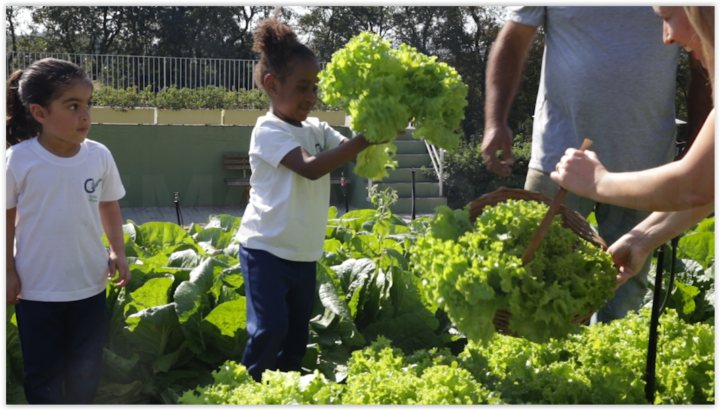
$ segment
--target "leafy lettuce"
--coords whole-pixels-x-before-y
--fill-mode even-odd
[[[444,209],[438,209],[434,222],[428,234],[418,239],[411,258],[416,273],[422,278],[428,304],[443,308],[459,329],[471,340],[489,341],[495,332],[493,321],[496,309],[506,309],[513,315],[508,325],[512,331],[535,342],[542,343],[552,338],[560,338],[579,330],[571,321],[577,314],[584,315],[602,306],[613,295],[610,290],[616,285],[616,271],[609,255],[561,226],[560,215],[556,217],[531,262],[522,267],[521,256],[547,210],[547,206],[536,202],[510,200],[485,209],[476,221],[475,229],[453,240],[469,222],[462,212],[453,214]]]
[[[459,143],[460,135],[456,133],[464,116],[464,109],[466,105],[467,86],[462,82],[456,70],[432,57],[419,53],[415,48],[402,44],[395,50],[389,42],[374,34],[364,32],[351,39],[344,48],[337,51],[321,73],[319,86],[324,102],[331,105],[340,104],[351,117],[351,129],[363,134],[371,142],[392,141],[396,136],[397,131],[405,129],[409,118],[413,118],[416,129],[413,135],[445,149],[452,149]],[[388,175],[386,168],[395,168],[396,162],[391,159],[397,148],[390,142],[386,144],[371,146],[359,155],[355,172],[359,175],[378,181]]]

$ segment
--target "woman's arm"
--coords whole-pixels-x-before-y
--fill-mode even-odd
[[[668,241],[684,232],[711,214],[714,210],[714,202],[697,208],[680,212],[654,212],[629,232],[620,238],[608,248],[618,269],[618,287],[639,271],[652,251]]]
[[[6,209],[6,303],[10,305],[15,305],[19,303],[19,301],[17,297],[21,289],[21,284],[15,268],[14,248],[15,232],[16,208]]]
[[[126,285],[131,280],[131,275],[125,253],[124,237],[122,227],[122,216],[118,201],[101,201],[99,207],[101,220],[110,248],[110,252],[108,262],[109,272],[112,278],[117,271],[119,273],[118,278],[113,281],[118,288]]]
[[[714,108],[704,124],[691,148],[681,160],[659,167],[638,172],[610,173],[602,166],[594,152],[569,149],[561,160],[551,178],[562,186],[570,191],[598,202],[640,210],[663,212],[676,212],[704,206],[714,201]]]

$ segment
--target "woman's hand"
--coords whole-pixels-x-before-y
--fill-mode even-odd
[[[644,238],[631,231],[620,238],[608,248],[607,252],[612,255],[613,261],[618,269],[617,284],[613,292],[629,279],[641,270],[647,258],[654,248],[645,245]]]
[[[558,163],[555,171],[550,174],[551,179],[569,191],[586,198],[597,200],[598,196],[600,182],[604,176],[608,174],[607,170],[600,162],[595,152],[591,151],[581,151],[570,147]]]

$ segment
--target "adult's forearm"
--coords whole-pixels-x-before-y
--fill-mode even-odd
[[[636,172],[604,174],[597,183],[597,198],[592,198],[599,202],[641,210],[668,212],[677,212],[703,206],[714,201],[714,109],[709,115],[695,142],[683,159],[657,168]]]
[[[704,205],[713,199],[714,190],[704,190],[700,187],[709,181],[704,181],[683,174],[674,163],[665,166],[646,171],[627,173],[611,173],[604,177],[598,187],[598,202],[638,210],[664,212],[677,212],[687,210]],[[712,174],[705,177],[712,179]]]
[[[527,59],[528,51],[538,28],[508,21],[501,30],[490,52],[487,71],[486,86],[485,120],[487,125],[505,123],[521,80],[522,70]]]
[[[6,270],[15,270],[14,250],[15,236],[15,230],[16,208],[6,210]]]
[[[642,238],[647,249],[654,249],[686,231],[710,215],[714,210],[714,200],[713,203],[697,208],[680,212],[654,212],[629,232]]]
[[[124,237],[122,227],[122,216],[118,201],[100,202],[100,212],[101,222],[110,246],[111,251],[118,255],[120,254],[124,255],[125,250],[124,246]]]

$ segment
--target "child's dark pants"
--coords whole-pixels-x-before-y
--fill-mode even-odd
[[[106,315],[106,297],[104,290],[95,296],[82,300],[67,302],[46,302],[23,300],[15,307],[23,359],[24,377],[24,391],[29,404],[92,404],[101,377]]]
[[[267,369],[285,371],[301,371],[301,362],[304,357],[309,336],[308,324],[314,307],[316,272],[316,262],[298,262],[281,259],[265,251],[253,249],[247,249],[240,246],[241,266],[244,278],[247,309],[246,316],[246,328],[250,336],[241,362],[256,381],[260,381],[262,373]]]

